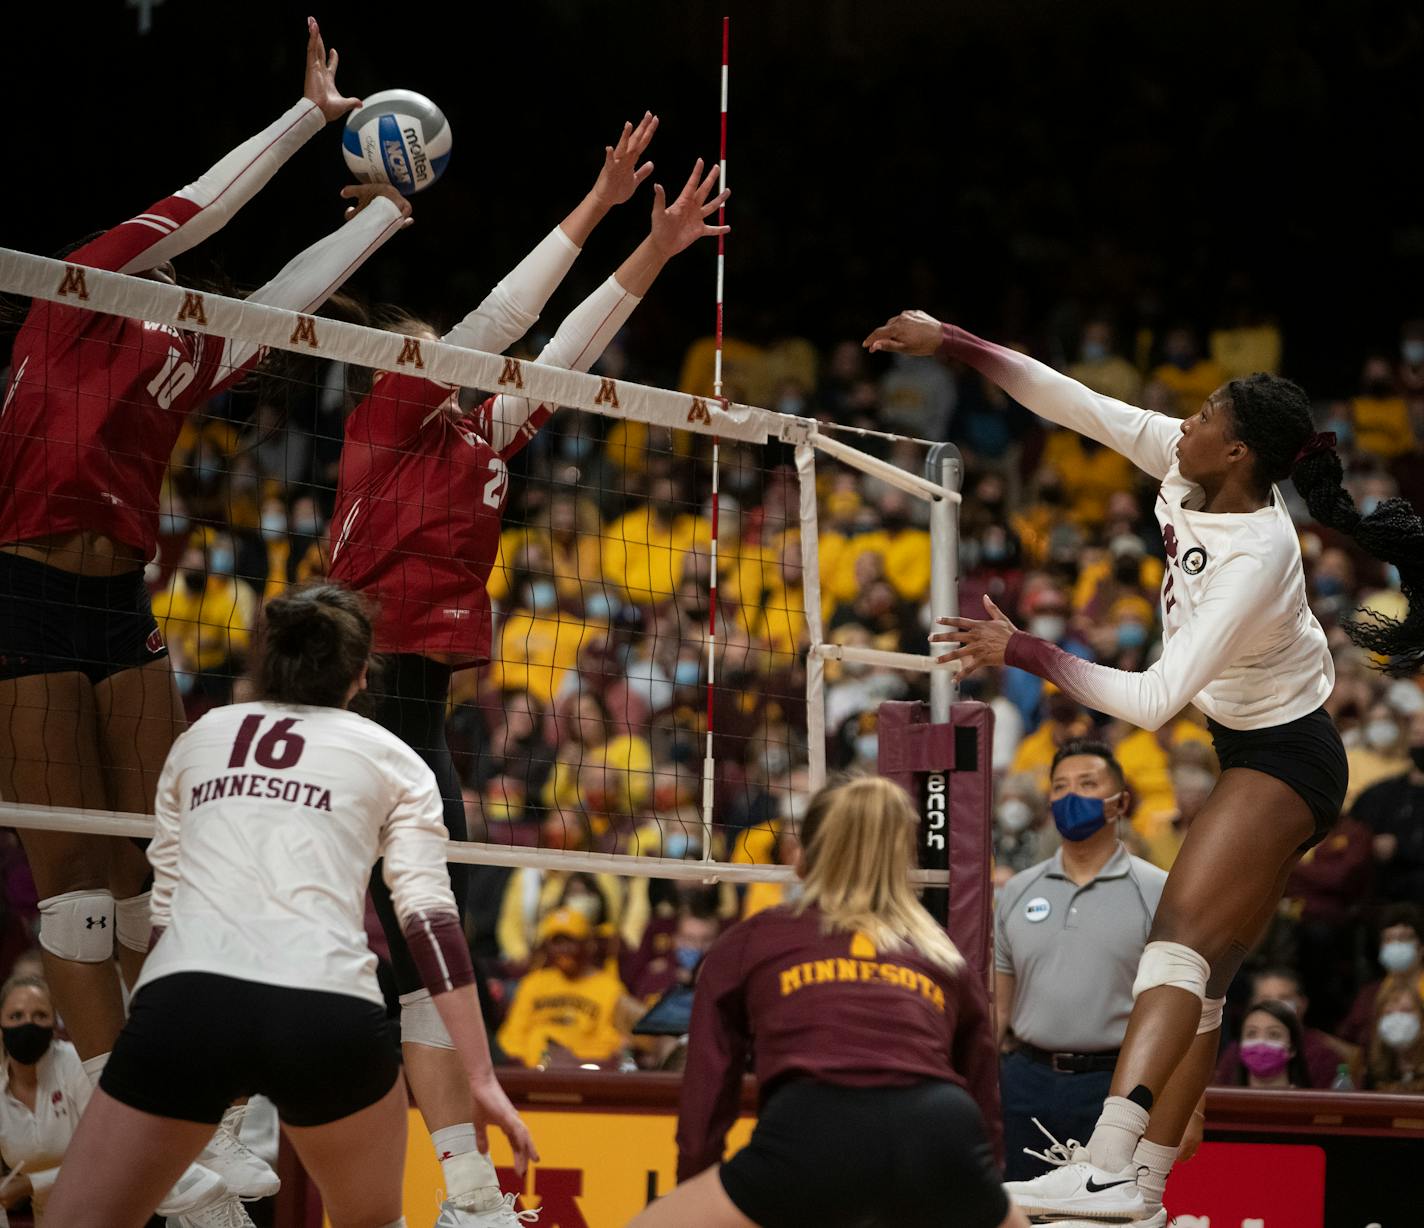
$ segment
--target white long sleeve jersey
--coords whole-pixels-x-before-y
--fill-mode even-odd
[[[1157,729],[1190,703],[1223,726],[1241,731],[1285,724],[1319,709],[1333,688],[1334,669],[1324,633],[1308,604],[1298,536],[1278,490],[1272,488],[1270,504],[1254,512],[1237,514],[1203,512],[1204,490],[1181,476],[1177,456],[1181,422],[1101,396],[1035,360],[947,326],[945,347],[950,355],[980,370],[1033,412],[1114,449],[1161,482],[1155,508],[1168,558],[1161,599],[1163,653],[1147,671],[1128,672],[1086,662],[1026,635],[1013,636],[1006,660],[1051,680],[1079,702],[1148,729]]]
[[[211,710],[174,743],[159,781],[156,803],[156,834],[148,852],[155,874],[151,904],[152,924],[163,932],[150,952],[137,987],[173,973],[199,971],[281,986],[345,993],[383,1002],[364,930],[364,899],[371,867],[379,857],[402,925],[417,917],[454,918],[456,909],[447,874],[441,800],[433,774],[411,749],[377,724],[346,710],[256,702]]]

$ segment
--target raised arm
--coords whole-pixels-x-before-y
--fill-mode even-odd
[[[579,371],[588,370],[618,333],[669,260],[702,237],[724,233],[730,228],[708,225],[704,219],[721,207],[730,194],[725,191],[708,200],[720,172],[716,166],[704,177],[700,158],[678,198],[668,206],[661,185],[656,185],[650,233],[615,273],[568,316],[537,359],[541,364]],[[520,449],[556,408],[522,397],[501,395],[485,403],[477,413],[488,413],[489,422],[476,424],[490,444],[507,459]]]
[[[128,273],[155,270],[214,234],[273,177],[278,168],[327,123],[359,105],[358,99],[341,96],[334,85],[338,56],[333,48],[328,56],[315,20],[309,18],[304,97],[268,126],[228,154],[194,182],[76,250],[67,258],[76,263]],[[172,281],[171,272],[161,278]]]
[[[1050,367],[1016,351],[983,340],[953,325],[943,324],[920,310],[901,313],[869,335],[863,344],[873,352],[883,351],[926,356],[938,353],[971,366],[1035,414],[1091,438],[1115,450],[1157,479],[1164,478],[1172,463],[1181,424],[1173,418],[1140,409],[1096,393]]]
[[[524,335],[537,320],[548,299],[566,275],[595,227],[614,206],[627,201],[652,169],[652,163],[636,164],[656,131],[659,120],[647,112],[636,127],[626,122],[616,146],[605,147],[604,163],[592,189],[579,204],[523,261],[495,287],[482,303],[444,336],[446,342],[497,354]]]

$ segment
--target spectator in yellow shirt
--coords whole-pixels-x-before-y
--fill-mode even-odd
[[[1109,500],[1113,494],[1131,486],[1135,476],[1131,463],[1121,454],[1077,433],[1065,430],[1054,430],[1047,438],[1041,464],[1055,474],[1067,498],[1072,519],[1081,525],[1097,526],[1104,520]]]
[[[538,938],[547,962],[521,979],[507,1017],[497,1036],[505,1054],[531,1068],[558,1063],[561,1058],[591,1063],[613,1062],[626,1047],[628,1037],[616,1026],[620,1010],[627,1011],[627,991],[612,967],[594,965],[591,925],[583,915],[568,907],[551,912],[540,925]]]
[[[1176,416],[1184,418],[1194,415],[1208,397],[1227,380],[1226,373],[1218,363],[1201,355],[1199,342],[1195,330],[1185,326],[1177,326],[1168,331],[1164,343],[1164,362],[1153,371],[1151,378],[1169,388],[1175,397]]]
[[[192,535],[179,566],[164,589],[152,600],[153,613],[169,649],[181,691],[197,690],[214,703],[227,703],[233,676],[241,671],[258,610],[258,598],[252,587],[234,577],[235,551],[230,535],[203,528]]]
[[[1361,451],[1385,460],[1391,460],[1416,448],[1416,442],[1406,403],[1396,384],[1392,364],[1383,356],[1373,356],[1365,362],[1361,378],[1361,393],[1351,400],[1355,446]]]
[[[551,577],[536,574],[526,578],[519,586],[520,605],[503,620],[499,633],[497,652],[490,668],[490,682],[495,690],[526,690],[545,707],[551,706],[569,670],[575,667],[585,645],[604,632],[603,627],[560,610],[557,589]]]
[[[650,484],[648,499],[606,526],[602,549],[602,573],[610,585],[617,586],[632,604],[644,606],[657,605],[668,600],[675,594],[682,575],[686,554],[697,538],[697,519],[678,516],[677,488],[672,478],[659,477]]]
[[[1085,324],[1082,335],[1078,361],[1067,368],[1066,375],[1098,393],[1134,405],[1138,405],[1143,381],[1138,369],[1117,350],[1112,323],[1105,319],[1092,319]]]

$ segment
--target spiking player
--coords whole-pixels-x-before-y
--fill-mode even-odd
[[[425,758],[441,784],[447,828],[456,840],[466,837],[463,801],[443,729],[452,670],[489,661],[492,613],[485,584],[496,559],[509,480],[508,462],[535,434],[554,408],[513,394],[489,398],[466,415],[457,389],[404,373],[381,375],[346,424],[332,534],[332,576],[378,603],[376,643],[387,667],[377,719]],[[389,941],[402,1002],[401,1029],[407,1075],[441,1161],[447,1193],[438,1228],[490,1228],[513,1223],[487,1156],[481,1153],[468,1095],[458,1077],[458,1058],[409,957],[382,880],[374,875],[371,888]],[[627,200],[652,167],[636,165],[658,124],[647,114],[636,128],[626,125],[589,196],[444,340],[487,351],[500,352],[530,328],[600,218],[613,205]],[[703,177],[701,160],[671,206],[657,185],[650,234],[612,276],[566,319],[539,356],[540,364],[587,371],[627,320],[667,261],[699,238],[724,231],[703,221],[727,199],[724,192],[709,200],[719,169]],[[456,899],[464,905],[463,878],[456,874]],[[430,328],[415,324],[411,332],[435,340]]]
[[[109,269],[174,283],[173,259],[216,232],[322,127],[359,104],[336,89],[337,52],[327,54],[316,22],[310,18],[302,100],[186,187],[71,251],[65,303],[34,302],[13,346],[13,377],[0,411],[0,797],[29,803],[149,813],[158,772],[183,721],[182,708],[144,585],[143,567],[156,551],[161,483],[184,418],[194,407],[243,378],[261,357],[255,348],[175,327],[85,310],[83,267]],[[147,865],[129,842],[51,831],[23,831],[23,842],[40,892],[40,936],[48,981],[91,1078],[96,1078],[124,1019],[113,942],[130,983],[137,974],[148,939]],[[347,224],[302,252],[249,300],[304,311],[321,303],[402,225],[409,208],[391,188],[353,186]],[[213,1179],[194,1185],[194,1198],[214,1190]],[[163,1208],[174,1213],[194,1205],[190,1198]]]
[[[67,1154],[47,1215],[64,1228],[140,1228],[183,1166],[195,1156],[234,1097],[259,1091],[272,1099],[301,1162],[315,1180],[333,1228],[400,1228],[407,1104],[397,1051],[364,930],[364,897],[372,863],[379,857],[407,947],[460,1059],[461,1079],[483,1116],[507,1133],[521,1174],[536,1155],[527,1130],[495,1079],[473,983],[473,970],[447,877],[442,802],[432,773],[400,739],[346,708],[365,685],[372,643],[371,619],[360,597],[328,584],[284,594],[269,604],[254,674],[261,700],[212,710],[175,743],[160,780],[152,845],[154,945],[139,980],[128,1020]]]
[[[1047,678],[1084,705],[1154,730],[1191,702],[1207,715],[1223,774],[1194,823],[1168,878],[1134,987],[1136,1000],[1103,1113],[1086,1148],[1071,1142],[1050,1149],[1059,1168],[1008,1188],[1029,1215],[1128,1220],[1158,1228],[1168,1221],[1160,1200],[1178,1145],[1215,1063],[1225,990],[1275,912],[1291,868],[1333,825],[1344,798],[1348,771],[1341,740],[1322,704],[1333,687],[1333,664],[1323,631],[1308,606],[1297,533],[1275,484],[1290,476],[1318,518],[1350,534],[1375,555],[1408,563],[1422,536],[1417,516],[1399,499],[1362,519],[1345,493],[1333,437],[1314,434],[1307,396],[1288,380],[1261,374],[1228,382],[1183,422],[1102,397],[1038,362],[916,312],[907,312],[869,335],[870,350],[945,355],[972,366],[1039,415],[1116,449],[1162,483],[1156,506],[1169,562],[1162,594],[1163,654],[1149,669],[1135,674],[1084,662],[1018,630],[989,602],[990,620],[954,619],[932,639],[961,645],[940,660],[957,660],[965,670],[1008,663]],[[1388,650],[1418,646],[1416,627],[1355,630]]]

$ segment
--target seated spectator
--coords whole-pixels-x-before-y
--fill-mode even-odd
[[[1067,367],[1065,374],[1101,395],[1134,405],[1138,405],[1142,386],[1142,378],[1136,367],[1122,355],[1116,342],[1112,324],[1108,319],[1096,318],[1085,322],[1080,344],[1078,361]]]
[[[43,1224],[43,1207],[59,1173],[59,1166],[92,1090],[74,1046],[54,1037],[55,1017],[48,985],[36,976],[12,976],[0,991],[0,1027],[3,1031],[4,1058],[0,1066],[0,1154],[11,1173],[0,1184],[0,1217],[28,1199],[37,1225]]]
[[[1376,1012],[1369,1051],[1367,1087],[1377,1091],[1418,1093],[1424,1090],[1424,1005],[1417,993],[1405,988],[1390,990],[1381,998]]]
[[[1109,499],[1115,492],[1132,487],[1134,479],[1131,462],[1114,450],[1103,446],[1090,438],[1067,430],[1053,430],[1046,441],[1041,464],[1056,473],[1067,497],[1070,517],[1078,525],[1091,528],[1100,526],[1105,519]]]
[[[945,364],[938,359],[898,354],[892,356],[890,368],[879,380],[880,422],[885,429],[923,439],[938,440],[946,439],[957,402],[957,387]]]
[[[1392,362],[1384,355],[1373,355],[1365,361],[1361,372],[1359,393],[1351,400],[1355,445],[1361,451],[1387,461],[1415,450],[1417,445],[1407,406],[1396,384]]]
[[[1070,697],[1054,688],[1045,700],[1046,718],[1036,731],[1022,740],[1009,767],[1013,775],[1030,774],[1039,792],[1048,793],[1051,765],[1060,748],[1068,742],[1090,736],[1092,724],[1085,711]]]
[[[1238,1042],[1232,1046],[1232,1062],[1224,1078],[1222,1065],[1218,1066],[1216,1083],[1262,1089],[1307,1088],[1313,1086],[1303,1056],[1302,1025],[1293,1008],[1283,1003],[1268,999],[1256,1003],[1244,1017]]]
[[[1360,988],[1340,1030],[1341,1037],[1352,1044],[1367,1046],[1378,1002],[1395,989],[1408,989],[1424,998],[1424,918],[1413,904],[1393,905],[1382,914],[1378,930],[1377,958],[1384,975],[1369,982]]]
[[[647,499],[604,528],[602,540],[602,575],[610,587],[617,586],[626,600],[635,605],[656,605],[673,597],[681,580],[685,555],[697,539],[696,526],[690,517],[681,515],[686,499],[679,499],[677,484],[669,477],[657,477],[649,484]]]
[[[523,867],[512,875],[506,888],[500,910],[497,933],[501,959],[512,969],[522,970],[533,956],[544,921],[550,914],[563,908],[577,913],[592,927],[603,925],[617,926],[622,916],[624,888],[620,879],[610,874],[588,875],[574,872]],[[543,848],[578,847],[578,843],[560,844],[562,833],[547,828],[541,833],[539,846]],[[570,886],[576,879],[582,886]]]
[[[675,985],[691,986],[698,963],[715,941],[722,927],[715,910],[716,896],[709,899],[692,896],[679,905],[668,951],[653,956],[643,965],[630,987],[633,997],[649,1005]]]
[[[1022,602],[1022,625],[1029,634],[1054,644],[1065,651],[1086,660],[1093,660],[1092,649],[1071,631],[1069,621],[1070,607],[1067,595],[1053,583],[1047,583],[1026,590]],[[1000,685],[1004,696],[1018,708],[1026,729],[1031,733],[1037,729],[1041,718],[1040,708],[1050,684],[1026,671],[1007,666],[1002,669]],[[969,616],[978,617],[978,612],[968,611]]]
[[[994,877],[996,883],[1005,883],[1015,874],[1047,859],[1059,847],[1060,839],[1050,817],[1046,799],[1032,773],[1008,774],[1002,782],[994,815]]]
[[[1303,1065],[1302,1081],[1293,1085],[1304,1087],[1328,1088],[1336,1077],[1341,1062],[1353,1065],[1359,1056],[1357,1048],[1304,1024],[1309,1003],[1303,992],[1298,974],[1286,968],[1265,968],[1251,975],[1247,1017],[1264,1002],[1293,1013],[1298,1022],[1298,1034],[1292,1036],[1292,1045]],[[1228,1085],[1237,1083],[1240,1070],[1239,1041],[1226,1045],[1218,1061],[1215,1082]]]
[[[549,914],[539,926],[538,938],[544,963],[521,979],[507,1016],[497,1035],[505,1054],[529,1067],[579,1063],[612,1063],[626,1047],[627,1038],[616,1024],[627,993],[615,970],[596,963],[591,923],[574,908],[560,908]]]
[[[1142,839],[1148,859],[1163,869],[1170,870],[1192,823],[1205,804],[1216,783],[1217,775],[1212,768],[1174,755],[1175,762],[1169,772],[1176,809],[1168,815],[1159,815],[1152,819],[1134,820],[1134,828]]]
[[[1387,701],[1381,699],[1368,708],[1360,733],[1359,742],[1346,748],[1349,781],[1343,809],[1348,812],[1362,793],[1376,783],[1408,772],[1411,766],[1408,752],[1407,731],[1399,716]],[[1355,604],[1351,595],[1349,605]]]
[[[1176,416],[1186,418],[1195,414],[1204,402],[1227,378],[1224,369],[1213,360],[1202,357],[1198,338],[1193,327],[1177,326],[1167,331],[1163,349],[1164,362],[1152,372],[1151,379],[1167,387],[1173,393]]]
[[[1410,717],[1408,744],[1411,766],[1408,771],[1380,782],[1365,790],[1355,803],[1353,815],[1371,829],[1377,870],[1376,893],[1385,902],[1404,902],[1424,900],[1424,711]]]

